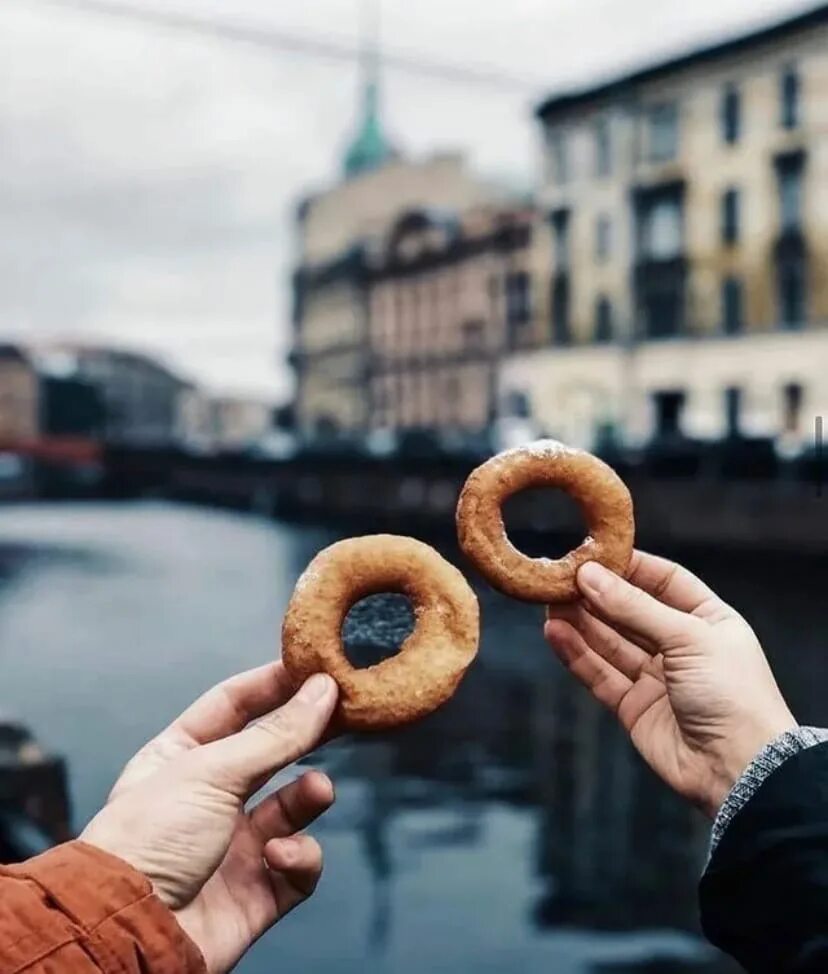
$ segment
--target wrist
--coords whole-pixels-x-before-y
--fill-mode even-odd
[[[757,720],[753,715],[741,722],[738,729],[716,743],[711,755],[711,780],[702,804],[703,809],[711,818],[715,818],[731,791],[763,749],[785,733],[797,729],[798,724],[786,707],[776,714]]]

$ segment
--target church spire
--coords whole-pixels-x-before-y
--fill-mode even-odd
[[[347,178],[378,167],[397,154],[385,136],[380,117],[379,94],[379,38],[380,0],[360,0],[362,19],[362,49],[360,69],[362,92],[361,116],[358,129],[347,150],[344,161],[344,171]]]

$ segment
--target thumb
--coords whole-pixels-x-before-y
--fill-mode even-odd
[[[633,636],[656,647],[656,651],[663,652],[695,640],[699,628],[704,625],[699,619],[664,604],[643,590],[633,585],[597,562],[586,562],[577,572],[577,583],[580,590],[590,604],[606,622],[622,628]]]
[[[328,674],[320,673],[310,677],[287,703],[238,733],[200,748],[199,761],[201,773],[213,783],[245,799],[275,773],[305,755],[318,743],[328,724],[337,700],[338,687]]]

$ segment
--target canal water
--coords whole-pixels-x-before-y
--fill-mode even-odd
[[[326,849],[326,870],[317,895],[257,944],[239,968],[245,974],[310,971],[328,974],[450,972],[554,971],[558,974],[649,974],[684,971],[721,974],[735,969],[706,946],[697,929],[695,887],[706,853],[709,824],[666,791],[641,764],[611,719],[562,674],[541,637],[541,612],[479,588],[483,622],[482,653],[453,702],[425,722],[399,733],[332,744],[313,757],[336,780],[338,804],[314,829]],[[314,553],[342,533],[330,527],[279,523],[245,515],[155,503],[11,506],[0,509],[0,708],[26,721],[44,744],[68,757],[76,828],[99,808],[120,768],[138,747],[212,683],[277,655],[279,624],[295,579]],[[796,712],[804,722],[826,722],[823,571],[817,561],[682,552],[681,558],[742,610],[758,630]],[[399,605],[366,607],[375,619],[357,627],[362,644],[386,640],[399,628]],[[460,561],[449,539],[432,539],[450,559]]]

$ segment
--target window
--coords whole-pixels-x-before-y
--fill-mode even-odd
[[[559,184],[566,183],[569,177],[568,154],[568,146],[565,134],[561,131],[547,130],[547,143],[550,175],[553,181]]]
[[[728,387],[724,391],[726,435],[731,438],[739,437],[740,433],[740,428],[742,397],[742,390],[737,387]]]
[[[784,128],[789,129],[796,128],[800,123],[800,80],[798,72],[795,66],[787,66],[780,77],[780,91],[781,123]]]
[[[601,215],[597,218],[596,225],[596,235],[595,244],[596,258],[599,262],[603,262],[610,256],[612,244],[611,233],[612,229],[612,225],[610,217],[606,215]]]
[[[636,247],[635,288],[635,319],[637,331],[649,338],[666,338],[681,334],[685,327],[685,302],[687,262],[683,257],[683,192],[681,184],[640,191],[634,196]]]
[[[512,327],[524,324],[530,320],[531,314],[531,294],[529,274],[523,270],[506,274],[506,310],[507,324]]]
[[[678,148],[678,111],[675,103],[663,103],[650,108],[647,113],[648,147],[649,160],[656,162],[667,161],[675,158]]]
[[[594,134],[595,142],[595,175],[599,178],[604,178],[610,176],[612,172],[612,146],[609,119],[603,118],[596,121]]]
[[[610,300],[605,296],[600,296],[596,302],[595,311],[594,336],[595,342],[602,343],[610,342],[613,337],[613,325],[612,306]]]
[[[778,282],[781,325],[787,329],[795,329],[803,326],[806,316],[805,273],[804,261],[800,259],[791,259],[781,262],[778,268]]]
[[[741,98],[739,90],[733,85],[727,85],[723,91],[721,102],[721,132],[723,141],[727,144],[734,144],[739,140],[741,124]]]
[[[527,418],[531,416],[531,403],[528,395],[525,391],[519,390],[511,390],[505,393],[503,411],[506,416],[518,418]]]
[[[729,188],[721,196],[721,232],[723,244],[735,244],[739,238],[739,191],[734,188]]]
[[[472,351],[478,351],[484,348],[485,344],[485,329],[484,322],[480,320],[470,320],[464,322],[462,328],[464,349]]]
[[[553,242],[555,270],[559,273],[566,271],[569,266],[569,212],[565,210],[556,210],[551,216],[553,231]]]
[[[722,323],[724,333],[730,335],[739,333],[743,326],[743,288],[741,280],[732,276],[726,278],[722,284]]]
[[[569,281],[567,276],[558,274],[553,277],[551,288],[552,328],[552,338],[555,345],[566,345],[570,342],[569,311]]]
[[[683,391],[675,390],[653,392],[652,397],[655,416],[655,436],[674,436],[681,433],[681,416],[685,402],[686,396]]]
[[[790,433],[796,433],[800,432],[802,407],[804,392],[802,385],[798,383],[788,383],[783,388],[783,431]]]
[[[459,402],[461,393],[460,382],[456,375],[451,375],[445,379],[444,388],[444,394],[446,402],[448,403],[452,410],[455,410]]]
[[[777,166],[777,173],[781,227],[782,231],[798,230],[801,225],[802,181],[802,166],[794,160],[782,159]]]
[[[682,243],[682,216],[680,199],[665,197],[655,201],[642,212],[640,243],[641,256],[646,259],[655,260],[667,260],[680,255]]]

